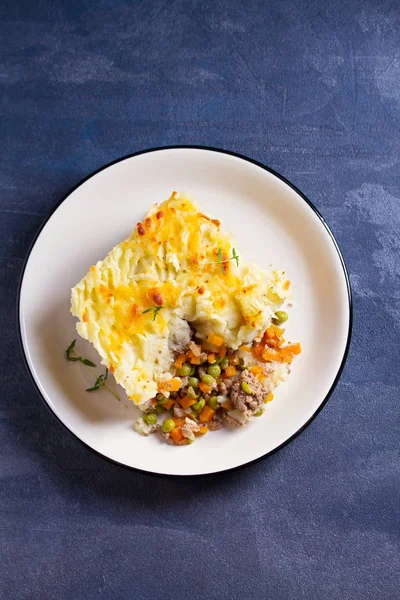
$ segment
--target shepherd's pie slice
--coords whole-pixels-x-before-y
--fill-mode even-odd
[[[168,200],[153,207],[143,221],[137,224],[130,237],[116,246],[103,261],[98,262],[72,290],[72,314],[78,318],[77,330],[81,337],[90,341],[101,356],[102,362],[113,373],[116,380],[126,391],[129,398],[143,409],[147,409],[150,401],[172,376],[174,360],[177,354],[188,346],[194,331],[199,339],[205,339],[210,333],[222,336],[227,347],[236,350],[241,344],[249,344],[264,333],[270,324],[275,312],[289,295],[289,283],[281,271],[265,272],[254,264],[249,264],[232,244],[230,236],[221,230],[220,222],[203,213],[188,197],[174,192]]]

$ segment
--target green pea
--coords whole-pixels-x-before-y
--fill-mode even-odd
[[[278,325],[288,320],[288,316],[287,312],[283,311],[277,311],[275,314],[275,319],[272,320]]]
[[[208,403],[209,407],[216,411],[220,406],[220,405],[216,396],[213,396],[209,398]]]
[[[253,416],[258,417],[262,416],[263,412],[264,414],[264,409],[262,408],[258,410]]]
[[[198,398],[200,394],[195,392],[196,391],[192,390],[194,389],[189,387],[186,392],[189,397],[195,399],[197,399]]]
[[[157,415],[154,411],[153,413],[149,413],[144,415],[143,419],[144,421],[147,425],[153,425],[157,424]]]
[[[192,409],[192,415],[195,419],[196,420],[197,420],[199,416],[199,412],[194,410],[193,411],[193,406],[191,407]]]
[[[207,370],[207,373],[213,377],[216,378],[221,374],[221,369],[219,365],[218,364],[214,364],[210,366],[209,366]]]
[[[194,388],[194,389],[198,387],[199,385],[199,379],[196,377],[189,377],[188,384],[190,386]]]
[[[221,361],[220,365],[221,369],[224,369],[228,367],[229,365],[229,359],[228,357],[224,357]]]
[[[191,370],[190,371],[189,376],[193,376],[194,375],[196,370],[195,366],[191,366]]]
[[[189,363],[185,363],[178,371],[178,372],[181,377],[185,377],[190,375],[191,369],[192,368],[190,364]]]
[[[223,359],[223,357],[222,357],[218,355],[217,354],[215,361],[216,364],[220,364]]]
[[[214,377],[208,374],[206,374],[202,376],[202,382],[209,386],[211,386],[213,385],[215,381]]]
[[[243,381],[242,380],[241,386],[243,391],[247,394],[252,394],[252,390],[250,386],[247,382]]]
[[[204,398],[200,398],[196,403],[192,405],[192,410],[198,412],[199,412],[204,408],[205,404],[205,400]]]
[[[172,432],[175,428],[175,421],[172,419],[165,419],[162,424],[162,429],[164,433],[168,433]]]
[[[168,400],[168,398],[167,398],[162,395],[157,395],[157,403],[161,406],[163,406]]]
[[[243,358],[239,358],[239,367],[240,369],[244,370],[248,367],[245,364],[245,362]]]
[[[168,413],[172,416],[170,417],[174,417],[175,413],[174,412],[174,407],[171,407],[168,412],[170,412]]]

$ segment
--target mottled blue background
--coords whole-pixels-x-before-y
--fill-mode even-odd
[[[20,1],[0,3],[1,160],[0,165],[1,328],[0,481],[0,597],[6,599],[116,600],[223,599],[292,600],[392,599],[399,598],[399,480],[400,178],[400,8],[397,0],[303,1],[80,1]],[[227,148],[260,160],[292,180],[320,208],[337,238],[349,267],[354,295],[355,324],[349,360],[338,387],[322,413],[300,437],[273,457],[238,472],[207,479],[185,480],[156,478],[117,468],[93,455],[57,424],[36,393],[23,363],[16,334],[16,295],[24,258],[37,229],[62,196],[85,175],[117,157],[149,147],[171,144],[201,144]]]

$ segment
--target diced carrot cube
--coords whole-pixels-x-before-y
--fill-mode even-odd
[[[228,366],[225,370],[224,375],[226,376],[224,377],[230,378],[236,375],[237,373],[237,369],[233,366]]]
[[[297,355],[301,353],[302,350],[301,347],[300,343],[295,343],[293,344],[289,344],[286,348],[290,350],[290,351],[293,355]]]
[[[258,344],[254,346],[253,347],[252,352],[255,357],[260,357],[264,351],[264,347],[262,344]]]
[[[272,328],[272,324],[265,332],[263,336],[263,341],[267,341],[269,339],[274,338],[275,335]]]
[[[157,401],[154,397],[151,402],[153,406],[156,406],[157,405]]]
[[[212,364],[213,363],[215,363],[216,357],[214,353],[210,353],[208,356],[208,362]]]
[[[204,394],[210,393],[212,390],[212,386],[210,386],[204,383],[205,382],[200,382],[199,385],[199,387]]]
[[[222,346],[224,342],[224,338],[221,336],[217,334],[210,333],[207,337],[207,341],[211,344],[212,344],[218,347]]]
[[[278,348],[279,342],[278,338],[274,337],[266,340],[266,345],[271,348],[276,348],[277,346]]]
[[[271,394],[270,392],[266,398],[265,397],[264,403],[267,403],[272,401],[274,397],[274,395],[271,391]]]
[[[180,354],[182,355],[179,355],[174,364],[177,369],[181,368],[185,362],[186,362],[187,358],[185,354]]]
[[[206,434],[208,432],[208,428],[205,424],[204,426],[201,426],[198,433],[202,435]]]
[[[271,361],[282,362],[282,357],[280,353],[275,350],[270,348],[266,348],[262,354],[262,358],[266,361]]]
[[[179,442],[183,439],[183,435],[180,427],[176,427],[170,434],[171,437],[175,444]]]
[[[223,356],[224,358],[227,352],[227,349],[225,347],[221,347],[218,351],[218,355],[223,358]]]
[[[182,385],[182,380],[179,378],[172,378],[164,384],[164,388],[166,391],[173,392],[178,391]]]
[[[263,368],[259,365],[254,365],[250,367],[249,370],[253,375],[257,375],[263,373]]]
[[[193,364],[197,365],[201,364],[201,360],[200,357],[195,356],[192,351],[188,351],[187,356],[189,360],[190,363]]]
[[[282,348],[281,350],[281,354],[283,361],[284,362],[289,364],[292,362],[293,356],[289,349],[287,348]]]
[[[269,339],[275,337],[280,338],[283,333],[284,330],[275,325],[271,324],[269,328],[266,330],[265,334],[267,339]]]
[[[206,423],[211,421],[216,412],[207,405],[203,408],[203,409],[200,414],[199,419],[202,423]]]
[[[186,395],[185,397],[180,399],[179,401],[181,405],[184,409],[186,409],[190,407],[194,404],[196,403],[196,399],[194,399]]]
[[[172,399],[168,399],[163,406],[166,410],[169,410],[174,404],[174,400]]]

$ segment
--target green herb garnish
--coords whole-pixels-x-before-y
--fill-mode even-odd
[[[239,258],[236,252],[235,248],[233,248],[232,251],[232,256],[230,260],[235,260],[238,267],[239,265]]]
[[[218,252],[218,263],[223,274],[225,275],[225,271],[223,267],[223,262],[226,262],[224,261],[223,260],[223,256],[222,251],[219,247]]]
[[[91,361],[78,355],[75,350],[76,339],[71,342],[70,346],[66,349],[65,354],[67,360],[71,362],[80,362],[85,365],[93,367],[97,366]]]
[[[154,311],[152,322],[153,320],[154,322],[159,312],[163,307],[164,309],[163,305],[159,306],[153,305],[153,306],[143,311],[142,315],[143,314],[150,313],[148,312]]]
[[[236,261],[237,266],[239,266],[239,257],[236,252],[235,248],[232,248],[232,257],[228,259],[223,260],[223,256],[222,251],[219,247],[218,252],[218,259],[217,264],[219,264],[220,268],[224,275],[226,275],[226,273],[223,267],[223,264],[233,260]]]
[[[96,365],[91,361],[78,355],[75,349],[76,339],[71,342],[71,343],[65,352],[66,359],[70,362],[79,362],[84,365],[84,366],[91,375],[96,378],[95,384],[90,388],[86,389],[87,392],[97,391],[104,386],[110,394],[111,394],[119,401],[121,400],[118,396],[105,382],[107,379],[109,371],[106,367],[105,373],[98,376],[88,367],[96,367]]]
[[[86,389],[87,392],[95,391],[99,389],[100,387],[105,385],[105,382],[108,376],[108,368],[107,369],[106,367],[105,374],[101,374],[101,375],[97,377],[96,381],[93,387]]]

